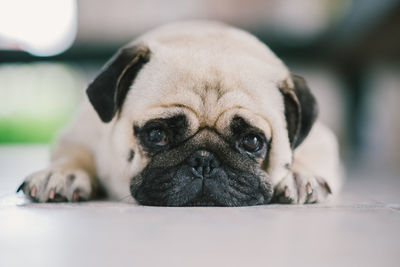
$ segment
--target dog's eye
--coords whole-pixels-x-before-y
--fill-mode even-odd
[[[167,141],[167,136],[165,132],[162,129],[156,128],[154,129],[153,129],[148,132],[148,138],[147,138],[150,143],[160,146],[166,145],[168,140]]]
[[[249,134],[245,136],[244,136],[241,142],[242,143],[241,145],[245,151],[252,153],[259,151],[262,148],[263,144],[263,143],[262,139],[258,136],[254,134]]]

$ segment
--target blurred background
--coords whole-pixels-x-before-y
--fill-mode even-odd
[[[15,144],[48,144],[57,133],[73,116],[84,94],[84,89],[106,61],[118,48],[149,29],[172,21],[192,19],[208,19],[219,20],[246,29],[254,34],[269,46],[277,55],[283,59],[294,73],[304,76],[319,101],[321,119],[338,134],[343,159],[350,168],[383,169],[397,172],[400,168],[400,121],[399,117],[400,83],[400,1],[394,0],[187,0],[116,0],[112,1],[92,0],[79,1],[73,0],[0,0],[0,145]]]

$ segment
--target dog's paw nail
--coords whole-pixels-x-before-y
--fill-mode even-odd
[[[306,186],[305,185],[307,195],[311,195],[313,192],[313,190],[310,183],[307,183]]]
[[[37,188],[38,187],[34,186],[31,188],[30,195],[32,198],[35,198],[37,194]]]
[[[289,186],[285,186],[284,191],[284,196],[285,198],[289,198],[290,196],[290,191],[288,187]]]
[[[332,194],[332,191],[328,183],[326,182],[325,181],[323,187],[324,187],[328,194]]]
[[[49,193],[49,200],[54,200],[56,192],[55,189],[51,189]]]
[[[18,188],[16,192],[17,193],[24,189],[25,185],[25,182],[23,182]]]
[[[73,197],[73,202],[78,202],[80,199],[79,191],[77,189],[75,192],[74,190]]]

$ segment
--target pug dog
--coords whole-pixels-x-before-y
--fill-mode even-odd
[[[53,148],[50,166],[46,169],[29,175],[19,188],[34,201],[43,202],[91,200],[102,191],[115,200],[130,200],[143,205],[168,206],[245,206],[271,203],[309,203],[322,202],[339,191],[341,184],[341,175],[337,141],[332,132],[316,120],[318,112],[317,104],[304,79],[291,73],[279,58],[264,44],[248,32],[216,22],[198,22],[175,23],[160,27],[143,35],[121,49],[103,68],[87,89],[87,97],[76,120],[61,136]]]

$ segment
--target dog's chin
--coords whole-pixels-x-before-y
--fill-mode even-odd
[[[246,206],[266,204],[270,201],[273,193],[272,187],[268,182],[264,182],[266,174],[261,172],[258,174],[235,170],[226,166],[221,166],[212,170],[208,175],[198,175],[191,166],[184,164],[179,166],[171,167],[167,169],[161,168],[146,169],[139,175],[142,177],[133,177],[131,185],[131,194],[141,205],[162,206]],[[140,185],[134,182],[140,180]]]

